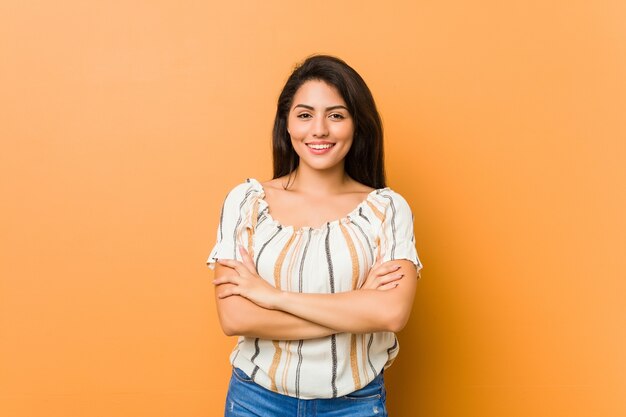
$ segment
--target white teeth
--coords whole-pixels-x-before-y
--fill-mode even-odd
[[[316,145],[312,144],[308,144],[309,147],[318,150],[327,149],[333,146],[333,144]]]

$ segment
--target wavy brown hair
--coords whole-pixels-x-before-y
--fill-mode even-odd
[[[345,158],[345,171],[352,178],[361,183],[377,189],[386,187],[384,163],[383,134],[382,122],[370,90],[360,75],[351,67],[341,59],[328,55],[312,55],[296,66],[279,95],[273,130],[273,179],[292,173],[299,166],[299,157],[293,148],[287,129],[287,120],[294,96],[301,85],[310,80],[321,80],[334,87],[338,90],[346,104],[354,123],[354,133],[352,145]]]

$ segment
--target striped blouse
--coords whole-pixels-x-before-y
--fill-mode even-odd
[[[237,248],[238,243],[246,247],[254,260],[259,276],[281,290],[309,293],[336,293],[360,288],[377,257],[382,256],[382,262],[397,259],[407,259],[413,262],[419,272],[422,267],[415,248],[412,212],[406,200],[389,187],[374,190],[345,217],[328,222],[319,228],[282,225],[271,217],[263,188],[260,182],[253,178],[248,178],[228,192],[222,205],[216,241],[207,261],[209,268],[213,270],[217,258],[242,260]],[[367,334],[338,333],[330,336],[306,340],[269,340],[240,336],[230,356],[231,364],[243,370],[257,383],[271,391],[303,399],[332,398],[345,395],[366,385],[393,362],[399,351],[398,340],[393,332],[376,332]]]

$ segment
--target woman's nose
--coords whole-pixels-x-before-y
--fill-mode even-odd
[[[318,117],[314,120],[313,129],[313,135],[316,137],[323,137],[328,135],[328,131],[326,118],[324,117]]]

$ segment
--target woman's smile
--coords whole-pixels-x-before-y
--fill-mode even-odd
[[[310,142],[306,144],[314,155],[321,155],[331,151],[329,150],[336,144],[329,142]]]

